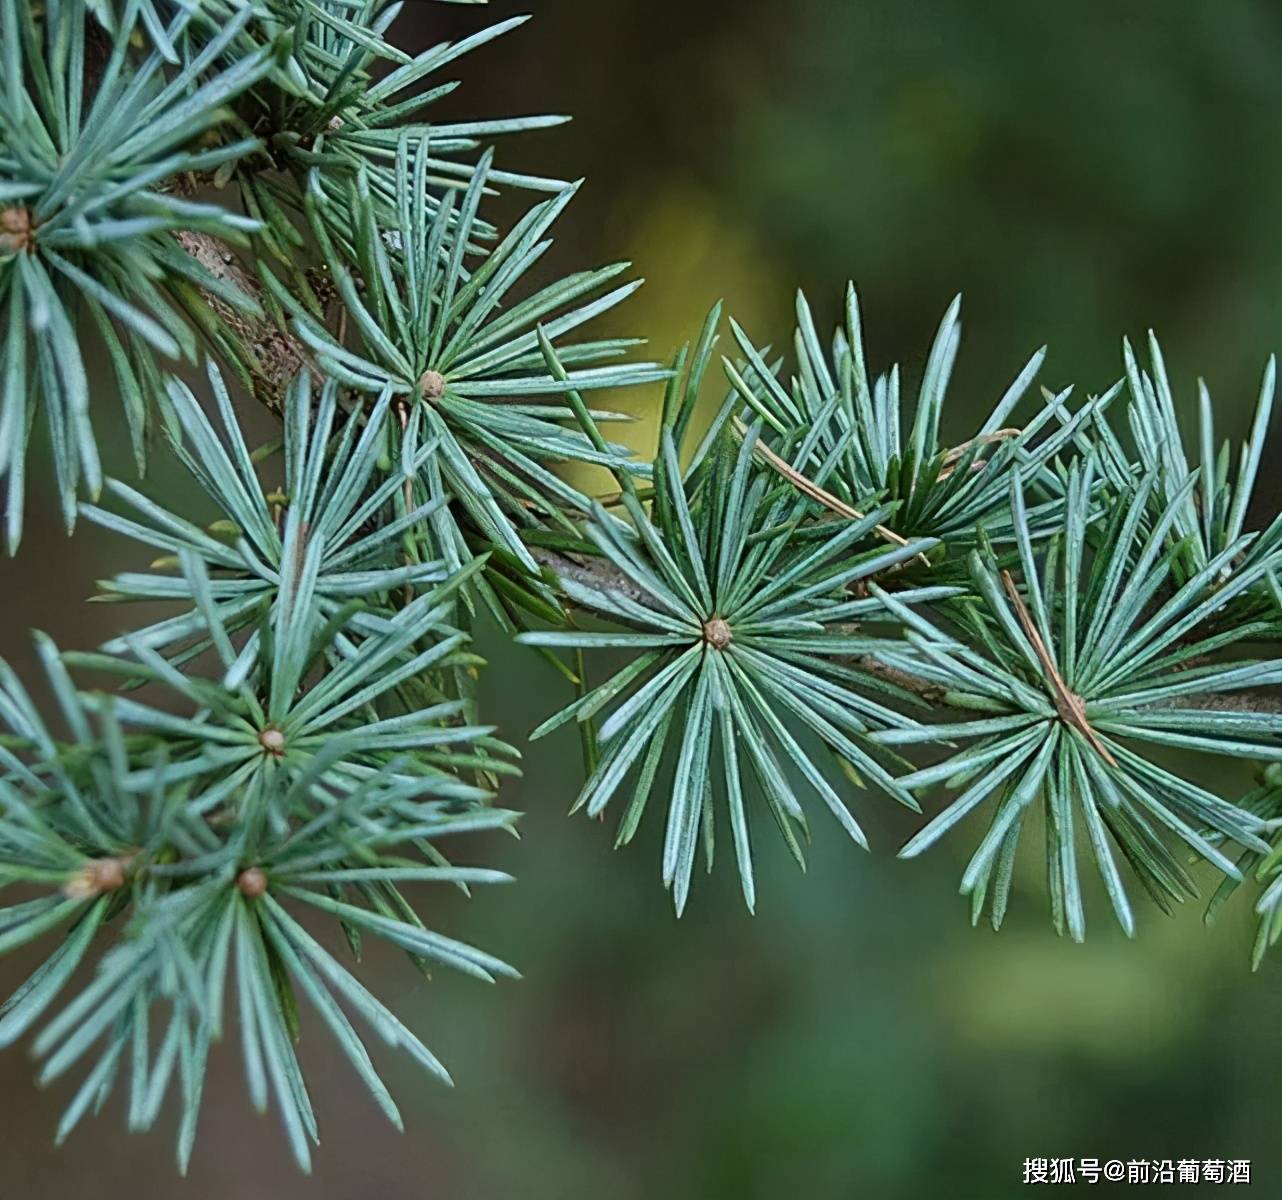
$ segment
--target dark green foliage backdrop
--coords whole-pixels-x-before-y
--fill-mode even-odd
[[[173,1179],[168,1138],[128,1139],[114,1107],[55,1157],[50,1142],[62,1096],[32,1097],[21,1052],[3,1057],[4,1195],[134,1194],[145,1175],[163,1195],[262,1197],[768,1197],[792,1189],[817,1197],[1016,1196],[1025,1155],[1250,1157],[1265,1195],[1282,1175],[1274,1122],[1281,1063],[1278,962],[1248,976],[1249,906],[1240,897],[1212,940],[1192,907],[1173,922],[1143,906],[1134,946],[1105,919],[1102,892],[1090,890],[1091,935],[1084,947],[1053,938],[1031,855],[1002,935],[970,930],[953,889],[969,850],[964,838],[917,863],[892,858],[908,827],[888,805],[866,806],[872,858],[835,837],[817,840],[808,877],[797,879],[781,848],[762,842],[757,918],[743,913],[732,871],[717,874],[679,925],[654,881],[662,835],[653,821],[636,853],[612,857],[601,831],[563,816],[578,785],[577,742],[569,732],[534,746],[505,804],[528,811],[522,844],[497,846],[494,857],[521,878],[517,889],[483,891],[468,907],[446,897],[440,924],[516,962],[527,979],[487,990],[450,977],[426,986],[386,952],[384,996],[445,1057],[460,1084],[454,1094],[430,1088],[404,1063],[386,1059],[411,1132],[398,1138],[320,1040],[308,1055],[324,1137],[313,1181],[296,1175],[273,1123],[246,1111],[234,1053],[218,1057],[189,1182]],[[875,363],[919,362],[951,293],[964,289],[966,336],[953,386],[954,420],[978,416],[1040,342],[1051,342],[1045,382],[1102,391],[1120,374],[1120,334],[1159,330],[1177,394],[1192,402],[1195,371],[1208,377],[1224,434],[1243,435],[1262,362],[1282,341],[1282,16],[1265,0],[1055,4],[798,0],[788,5],[548,0],[530,24],[470,62],[451,111],[572,111],[575,124],[514,144],[504,165],[590,180],[568,213],[551,270],[630,256],[651,282],[614,322],[650,332],[662,356],[721,294],[760,343],[788,336],[792,287],[802,284],[830,325],[848,274],[860,283]],[[90,646],[117,629],[117,613],[81,604],[96,579],[120,567],[121,543],[85,527],[68,548],[53,510],[39,507],[3,584],[3,656],[29,667],[25,628],[42,626],[66,646]],[[531,653],[494,642],[487,711],[515,739],[569,696]],[[402,16],[399,41],[411,51],[475,25],[481,10],[421,7]],[[1276,459],[1264,464],[1262,500],[1279,505]]]

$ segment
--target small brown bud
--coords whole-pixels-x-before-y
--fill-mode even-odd
[[[0,209],[0,251],[14,254],[34,248],[35,239],[34,224],[30,211],[24,207],[15,206]]]
[[[265,752],[275,757],[280,757],[284,754],[285,742],[284,734],[278,729],[269,727],[261,731],[258,736],[258,742]]]
[[[422,374],[418,381],[420,393],[423,399],[429,402],[433,402],[441,398],[446,388],[446,381],[442,374],[434,370],[429,369]]]
[[[723,650],[732,642],[732,635],[730,627],[722,617],[714,617],[704,624],[704,641],[716,650]]]
[[[249,899],[257,899],[266,893],[268,886],[267,874],[260,867],[250,867],[240,872],[236,880],[236,886],[243,896]]]
[[[97,896],[120,889],[126,882],[126,861],[115,857],[92,860],[85,864],[63,887],[63,894],[72,899],[83,899]]]

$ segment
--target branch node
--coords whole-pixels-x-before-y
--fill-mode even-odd
[[[33,216],[29,209],[21,206],[13,206],[0,209],[0,251],[9,254],[30,253],[35,251],[36,236],[35,232],[36,224]]]
[[[719,616],[714,616],[703,625],[703,636],[706,644],[717,650],[724,650],[729,646],[732,640],[732,632],[728,623]]]
[[[125,885],[127,868],[132,858],[107,857],[92,860],[85,864],[62,888],[63,894],[72,899],[87,899],[118,890]]]
[[[268,881],[266,873],[259,867],[249,867],[239,873],[236,879],[236,886],[243,896],[249,899],[257,899],[264,895],[268,888]]]
[[[446,381],[443,375],[437,371],[430,369],[423,372],[418,381],[419,393],[425,401],[432,403],[440,399],[446,389]]]

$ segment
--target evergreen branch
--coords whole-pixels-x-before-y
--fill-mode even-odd
[[[607,560],[583,554],[558,551],[537,545],[531,547],[531,554],[552,579],[595,591],[616,594],[634,602],[644,601],[645,592]],[[1235,711],[1245,713],[1282,714],[1282,695],[1275,686],[1243,689],[1230,695],[1218,695],[1207,692],[1193,692],[1180,698],[1182,708]],[[933,678],[915,673],[909,668],[891,666],[872,655],[853,655],[840,660],[861,671],[875,675],[932,705],[944,704],[946,690]],[[567,608],[582,612],[592,611],[575,600],[575,592],[560,589],[557,596]],[[844,626],[844,631],[854,635],[858,626]],[[1200,665],[1195,659],[1189,662],[1189,668]]]
[[[178,1081],[180,1164],[191,1154],[208,1055],[235,1003],[250,1101],[277,1106],[292,1153],[305,1170],[318,1130],[298,1056],[298,996],[306,995],[385,1115],[401,1120],[347,1010],[448,1083],[434,1055],[297,921],[298,911],[335,921],[355,954],[369,935],[394,943],[420,971],[437,962],[487,982],[516,973],[500,959],[425,926],[405,886],[502,884],[504,872],[451,864],[438,843],[452,834],[513,828],[493,796],[519,755],[479,719],[472,631],[480,605],[575,684],[575,698],[530,735],[578,726],[587,776],[576,805],[594,816],[620,806],[619,846],[656,807],[665,821],[661,873],[679,914],[726,818],[745,904],[756,905],[754,822],[761,811],[800,864],[816,801],[855,844],[867,845],[848,795],[874,791],[918,812],[936,784],[949,795],[900,852],[915,857],[986,805],[990,819],[962,879],[973,913],[1002,923],[1027,813],[1043,808],[1052,921],[1074,939],[1086,930],[1078,860],[1088,851],[1124,929],[1136,926],[1117,853],[1163,909],[1196,892],[1187,853],[1225,874],[1213,910],[1248,873],[1260,881],[1258,955],[1282,934],[1282,658],[1282,516],[1257,534],[1246,527],[1275,391],[1270,362],[1235,476],[1201,388],[1198,465],[1190,467],[1156,340],[1145,371],[1126,344],[1121,383],[1081,404],[1053,391],[1025,422],[1015,418],[1044,361],[1037,350],[971,436],[950,447],[939,435],[961,331],[954,300],[929,351],[916,400],[901,394],[899,368],[870,372],[854,286],[828,348],[799,295],[791,377],[732,320],[727,394],[701,437],[693,431],[720,321],[719,305],[670,366],[629,360],[638,339],[579,335],[636,289],[621,263],[530,284],[576,186],[496,167],[491,137],[554,125],[555,116],[429,123],[422,112],[453,87],[435,73],[520,23],[516,19],[410,56],[384,36],[400,5],[346,0],[93,0],[42,6],[0,0],[0,464],[10,548],[19,540],[28,435],[37,412],[48,422],[61,506],[160,555],[101,584],[101,601],[162,603],[171,611],[87,654],[36,643],[67,742],[57,738],[11,670],[0,663],[0,882],[32,896],[0,906],[0,953],[53,933],[62,940],[0,1010],[0,1045],[33,1029],[44,1081],[84,1065],[59,1138],[127,1079],[130,1128],[148,1128]],[[108,475],[99,462],[83,342],[85,314],[108,351],[139,467],[157,431],[220,516],[208,527]],[[617,414],[588,406],[588,392],[662,383],[658,448],[640,463],[601,431]],[[1225,798],[1164,764],[1171,749],[1266,763],[1255,793]],[[218,362],[282,420],[280,446],[248,446]],[[484,205],[499,187],[536,193],[512,229],[491,225]],[[564,462],[606,467],[617,490],[594,500],[558,472]],[[209,352],[207,405],[169,371]],[[603,682],[586,673],[601,648],[628,656]],[[64,1002],[90,950],[111,940],[87,983]],[[927,767],[902,756],[925,743],[943,747]]]

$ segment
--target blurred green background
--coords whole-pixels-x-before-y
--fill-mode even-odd
[[[273,1120],[247,1111],[234,1041],[217,1054],[189,1182],[175,1179],[167,1137],[129,1138],[117,1103],[57,1153],[50,1143],[66,1087],[35,1093],[22,1051],[0,1057],[0,1197],[149,1194],[216,1198],[681,1198],[1015,1197],[1025,1156],[1252,1158],[1260,1192],[1282,1195],[1278,1126],[1282,1049],[1282,964],[1248,973],[1249,905],[1241,896],[1212,932],[1193,907],[1172,921],[1142,906],[1137,942],[1128,944],[1093,891],[1087,945],[1061,943],[1050,931],[1036,845],[1028,844],[1011,916],[1001,935],[971,928],[955,887],[979,829],[911,864],[893,858],[910,825],[874,795],[855,798],[876,853],[859,853],[819,814],[810,870],[801,878],[770,838],[761,838],[760,916],[743,913],[731,870],[697,883],[689,914],[678,924],[659,884],[659,821],[617,856],[608,830],[564,815],[579,783],[578,744],[571,733],[530,749],[526,776],[503,799],[526,812],[522,842],[472,846],[473,859],[507,866],[520,882],[465,902],[445,892],[424,896],[430,920],[517,963],[526,979],[491,989],[460,976],[425,983],[392,953],[372,954],[369,975],[455,1072],[458,1088],[443,1091],[383,1054],[410,1131],[394,1134],[321,1036],[303,1046],[324,1138],[312,1181],[295,1176]],[[627,256],[650,281],[613,326],[647,333],[665,358],[720,295],[758,341],[789,344],[793,288],[803,285],[826,325],[836,318],[845,279],[859,282],[874,365],[900,360],[915,381],[939,315],[960,288],[967,326],[950,416],[960,437],[1042,341],[1052,346],[1044,383],[1099,392],[1120,373],[1119,335],[1160,331],[1177,394],[1191,400],[1197,373],[1207,377],[1226,433],[1240,438],[1265,358],[1282,340],[1282,10],[1268,0],[1132,0],[1039,5],[1015,0],[805,0],[756,4],[718,0],[547,0],[531,23],[467,62],[450,113],[573,112],[575,123],[504,148],[502,165],[590,179],[563,222],[553,267],[570,269]],[[90,647],[122,625],[122,610],[84,604],[96,578],[137,563],[138,554],[87,528],[67,544],[39,489],[24,548],[2,577],[3,656],[29,672],[28,627],[40,626],[66,646]],[[565,685],[528,654],[489,640],[488,713],[515,740],[565,698]],[[400,18],[399,38],[411,51],[477,26],[485,10],[415,4]],[[153,481],[172,498],[180,477],[158,459]],[[1278,506],[1276,457],[1262,475],[1265,504]],[[1246,787],[1246,773],[1218,773],[1223,788]],[[643,416],[655,397],[623,401]],[[490,18],[521,10],[496,1]]]

